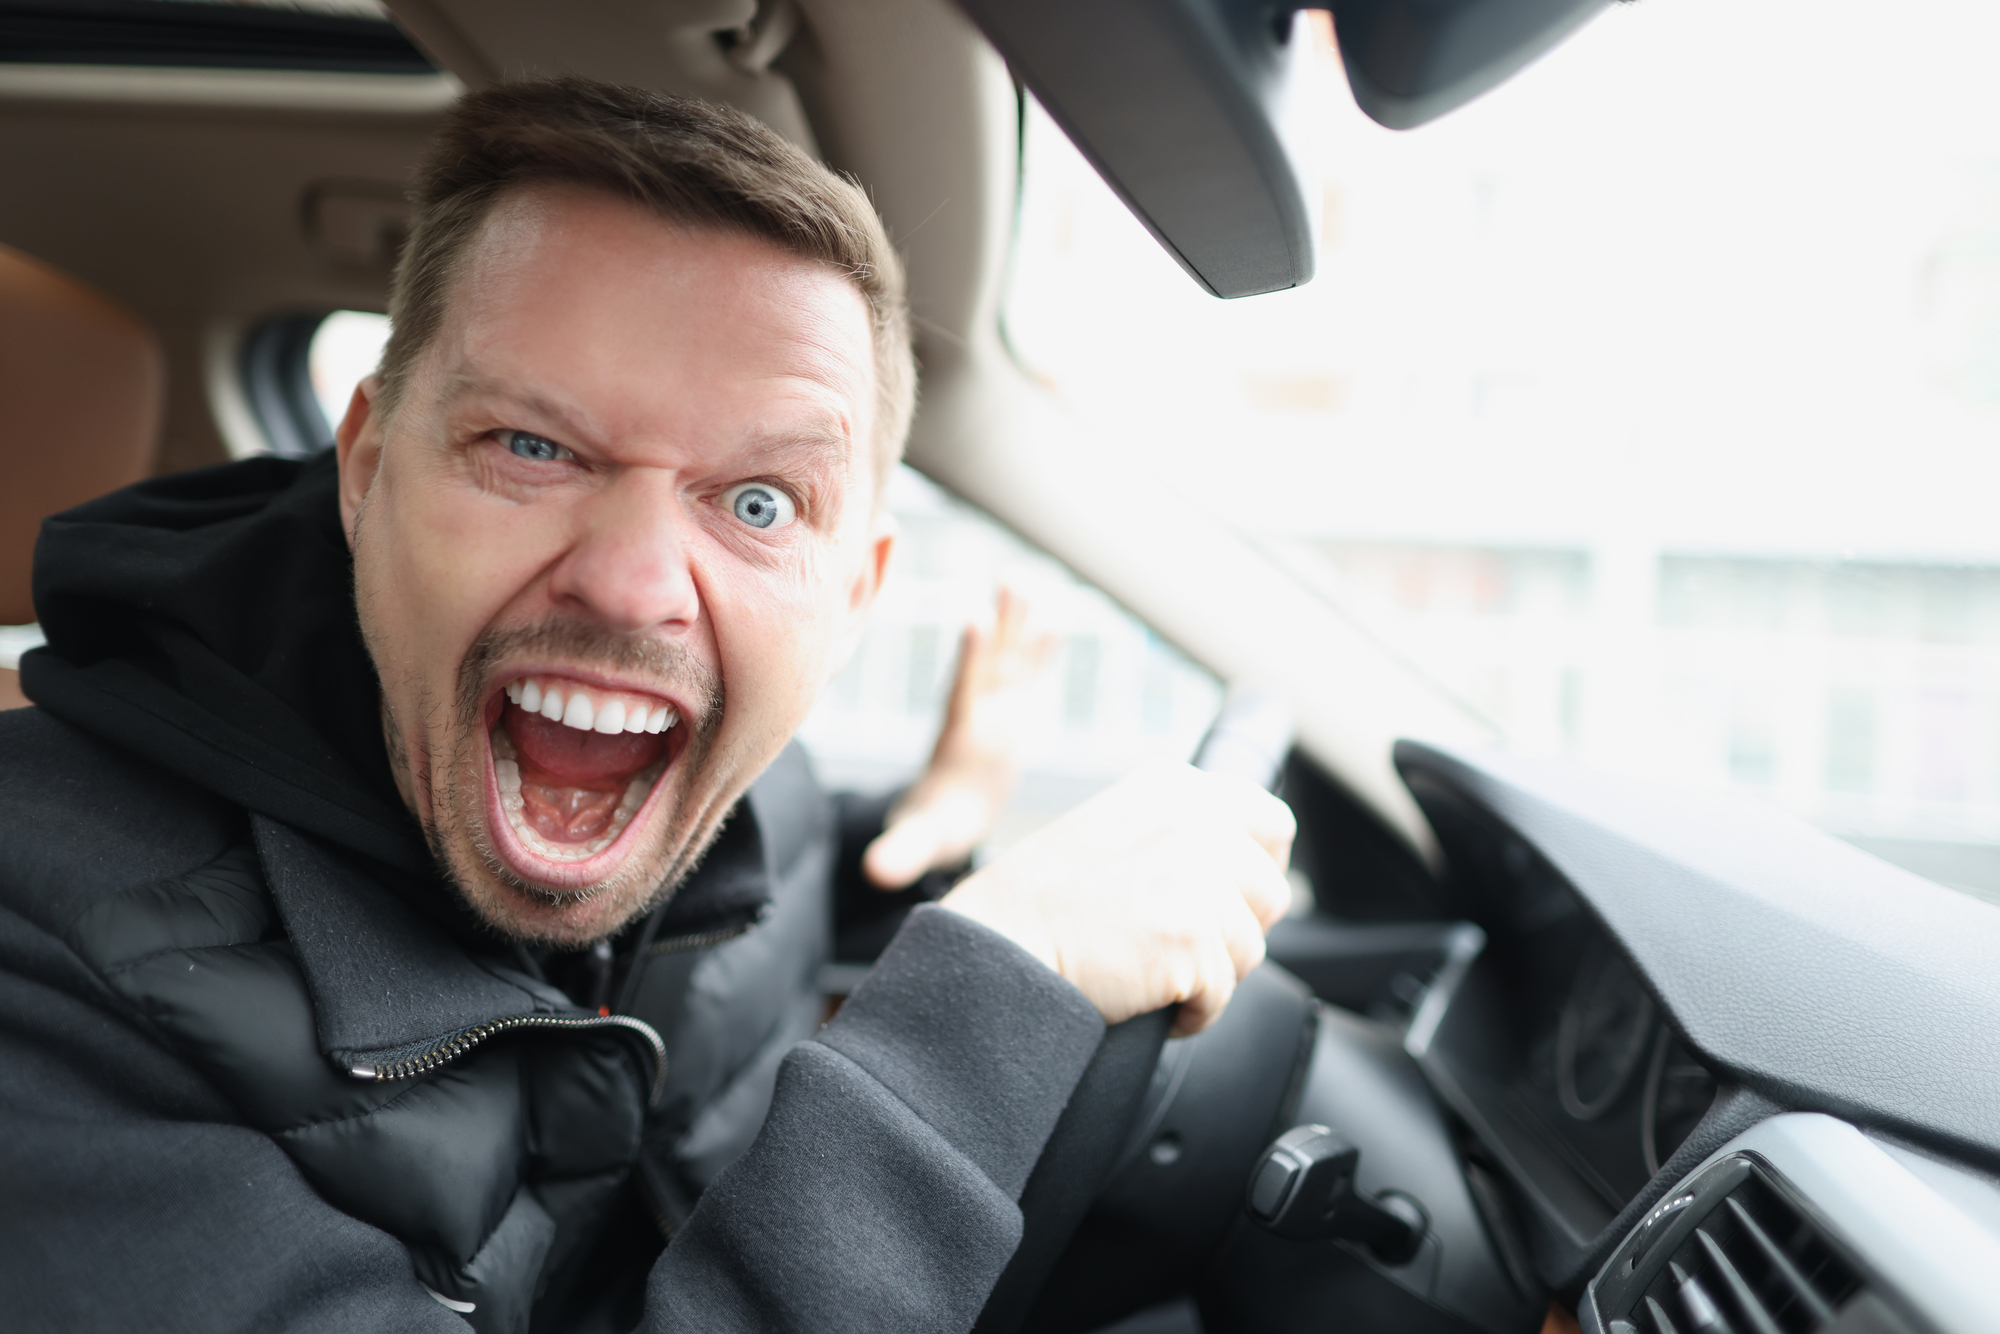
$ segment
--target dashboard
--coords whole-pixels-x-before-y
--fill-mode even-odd
[[[1530,1175],[1548,1220],[1577,1241],[1595,1234],[1644,1189],[1712,1105],[1718,1083],[1689,1050],[1625,956],[1567,893],[1551,885],[1517,917],[1490,930],[1486,947],[1465,978],[1447,978],[1416,1037],[1421,1059],[1434,1083],[1455,1091],[1455,1111],[1483,1130],[1482,1143],[1518,1174]]]
[[[1467,1175],[1505,1183],[1483,1209],[1485,1226],[1523,1275],[1574,1299],[1585,1333],[1902,1334],[2000,1329],[2000,1097],[1999,911],[1908,875],[1793,821],[1629,781],[1514,757],[1456,754],[1402,742],[1397,762],[1436,832],[1474,924],[1418,1003],[1403,1046],[1458,1127]]]
[[[1412,1021],[1407,1045],[1437,1092],[1474,1134],[1468,1151],[1514,1185],[1523,1237],[1547,1269],[1565,1270],[1657,1176],[1713,1105],[1719,1082],[1674,1026],[1631,961],[1560,877],[1525,845],[1513,841],[1475,863],[1493,875],[1481,884],[1481,948],[1447,963]],[[1461,863],[1474,850],[1458,843]]]

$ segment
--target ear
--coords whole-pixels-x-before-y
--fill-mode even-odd
[[[379,471],[383,445],[380,419],[374,408],[380,391],[379,377],[370,375],[357,384],[345,414],[335,432],[335,445],[339,477],[339,497],[343,527],[351,549],[353,544],[357,517]]]
[[[867,625],[867,616],[885,578],[898,533],[895,519],[885,506],[878,506],[871,528],[867,553],[859,564],[848,592],[847,604],[842,613],[842,623],[830,656],[826,675],[829,680],[847,665],[858,647]]]

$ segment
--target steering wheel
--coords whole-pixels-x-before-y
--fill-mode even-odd
[[[1010,1263],[999,1278],[974,1329],[976,1334],[1016,1334],[1061,1254],[1116,1165],[1139,1116],[1172,1025],[1171,1006],[1110,1027],[1059,1120],[1022,1193],[1023,1237]],[[1197,768],[1241,776],[1269,789],[1275,786],[1294,734],[1289,706],[1273,693],[1248,687],[1232,689],[1193,758]]]

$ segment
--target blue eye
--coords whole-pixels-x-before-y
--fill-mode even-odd
[[[557,461],[570,457],[570,451],[550,440],[527,432],[508,430],[499,433],[501,439],[515,456],[534,461]]]
[[[724,505],[740,520],[751,527],[766,530],[781,528],[791,523],[797,515],[792,498],[776,487],[760,483],[745,483],[731,489],[723,498]]]

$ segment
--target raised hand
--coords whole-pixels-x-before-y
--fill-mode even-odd
[[[1026,601],[1003,586],[999,592],[993,626],[968,625],[962,637],[956,674],[937,741],[926,772],[891,812],[885,830],[867,848],[861,865],[870,882],[886,890],[904,889],[929,870],[961,863],[990,829],[1005,806],[1019,777],[1015,746],[1027,687],[1046,665],[1056,644],[1053,636],[1028,632]]]

